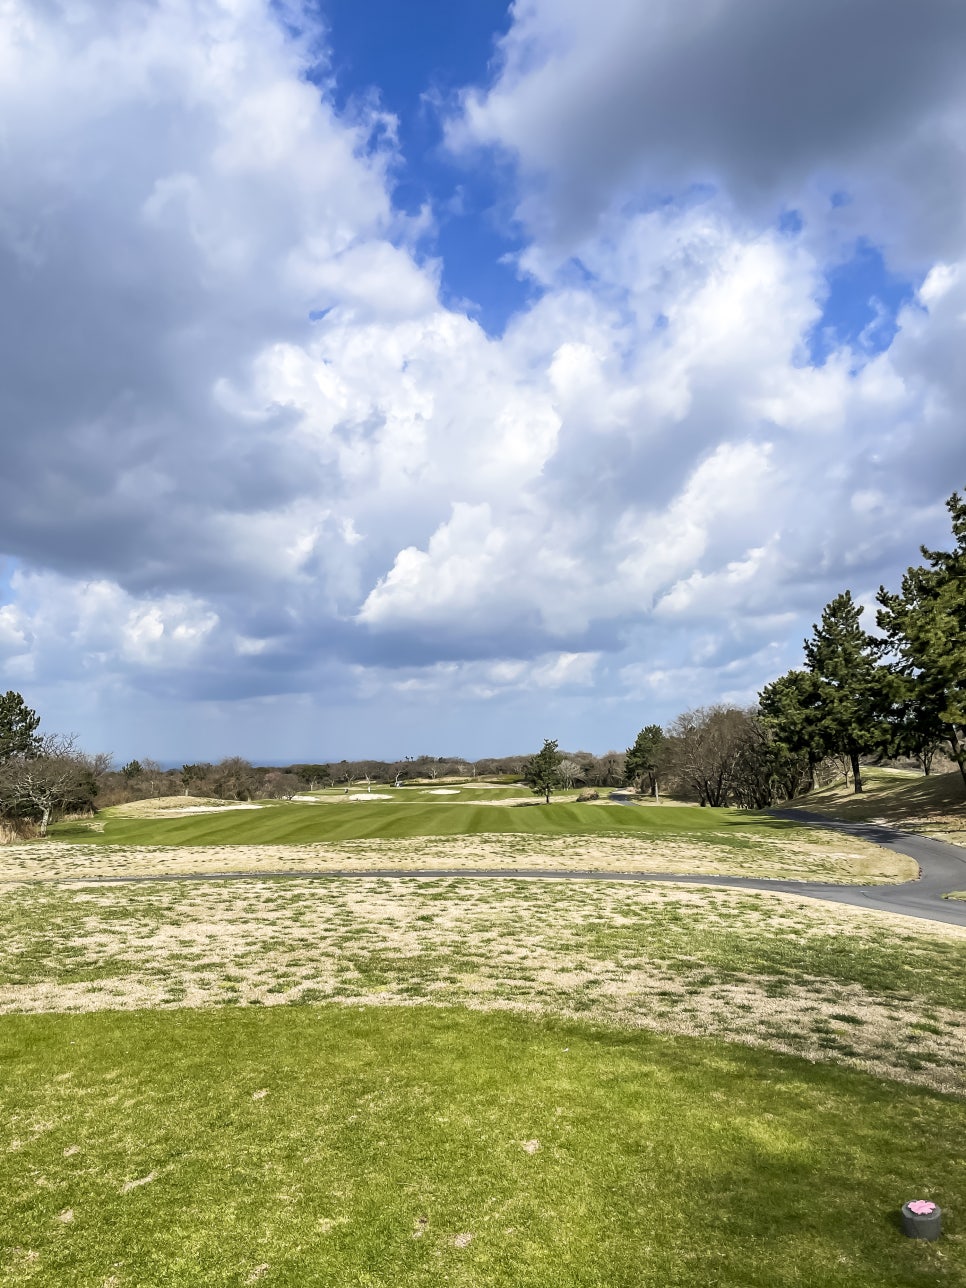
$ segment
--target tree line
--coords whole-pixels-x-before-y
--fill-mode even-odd
[[[391,761],[368,759],[295,763],[285,766],[259,766],[239,757],[230,757],[216,763],[201,762],[165,769],[153,759],[137,759],[101,775],[99,805],[110,805],[130,800],[179,794],[248,801],[255,798],[288,799],[303,792],[336,787],[346,790],[377,785],[400,787],[444,780],[488,780],[519,781],[528,758],[523,754],[473,761],[459,757],[410,756]],[[582,785],[617,786],[623,782],[623,754],[613,750],[598,756],[584,750],[561,754],[561,783],[567,787]]]
[[[329,787],[354,788],[383,784],[397,786],[448,779],[518,781],[528,760],[524,754],[470,761],[458,756],[408,756],[391,761],[369,759],[295,763],[285,766],[260,766],[234,755],[217,762],[195,762],[167,768],[151,757],[134,758],[117,768],[109,754],[90,755],[78,749],[75,737],[41,732],[39,717],[18,692],[0,694],[0,837],[46,835],[50,820],[67,815],[88,815],[97,809],[136,800],[179,795],[245,801],[256,799],[289,799],[303,792]],[[601,756],[579,750],[562,757],[561,782],[565,785],[616,786],[623,782],[623,755],[613,750]]]
[[[603,785],[623,787],[659,799],[662,793],[710,807],[730,805],[752,809],[765,808],[802,793],[808,786],[805,761],[780,744],[758,710],[718,704],[684,711],[665,728],[655,723],[644,727],[624,753],[613,753],[613,780]],[[568,758],[553,740],[546,740],[542,750],[528,760],[521,776],[524,782],[549,802],[552,792],[585,784],[578,780],[569,782],[563,768]],[[834,767],[826,764],[825,770],[830,778]]]

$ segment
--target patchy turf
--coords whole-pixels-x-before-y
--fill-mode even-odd
[[[954,1143],[966,1129],[966,930],[786,896],[695,887],[501,880],[258,880],[259,867],[637,867],[840,880],[902,879],[905,859],[849,839],[731,810],[456,803],[413,793],[408,799],[320,806],[307,802],[162,819],[108,816],[59,828],[59,840],[0,849],[0,1139],[0,1287],[151,1288],[178,1284],[462,1288],[685,1288],[712,1283],[727,1288],[891,1288],[922,1283],[966,1283],[962,1225],[966,1172]],[[253,876],[231,883],[61,884],[56,877],[210,870],[222,864]],[[946,1209],[946,1237],[936,1246],[902,1238],[897,1209],[909,1197],[932,1198]]]
[[[0,1284],[127,1288],[337,1285],[476,1288],[695,1288],[898,1288],[921,1283],[963,1283],[966,1179],[960,1152],[948,1146],[966,1134],[966,1103],[761,1051],[712,1042],[603,1031],[583,1025],[463,1012],[299,1007],[262,1011],[222,1011],[9,1018],[0,1025],[0,1199],[5,1213]],[[899,1205],[914,1195],[931,1198],[947,1210],[946,1238],[938,1245],[904,1239],[896,1226]]]
[[[792,826],[770,831],[737,830],[651,835],[647,831],[621,835],[547,836],[513,832],[488,835],[349,840],[297,844],[135,845],[49,841],[0,848],[0,880],[245,872],[291,872],[452,869],[567,870],[612,872],[651,871],[864,884],[876,884],[914,880],[919,870],[914,860],[859,840],[830,832]]]
[[[9,886],[1,893],[0,1011],[9,1013],[336,1001],[346,1004],[450,1005],[581,1016],[619,1026],[716,1037],[804,1055],[943,1090],[966,1092],[966,929],[739,890],[599,883],[321,878],[315,881],[155,883],[133,886]]]

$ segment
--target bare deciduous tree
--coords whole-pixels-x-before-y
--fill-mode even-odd
[[[240,757],[228,757],[213,768],[215,793],[223,799],[251,800],[258,786],[258,777],[250,762]]]
[[[90,808],[98,789],[98,776],[110,768],[110,756],[93,756],[77,751],[74,736],[46,735],[37,738],[34,750],[28,753],[20,752],[8,758],[0,768],[0,810],[13,816],[34,818],[39,825],[39,834],[45,837],[52,818],[59,812]]]
[[[284,771],[271,771],[265,777],[261,788],[267,796],[276,799],[290,800],[301,791],[303,783],[298,775]]]
[[[700,804],[717,807],[727,803],[736,766],[741,755],[746,728],[747,714],[740,709],[721,706],[712,706],[686,711],[675,719],[669,729],[670,751],[674,770],[684,787],[698,798]]]
[[[569,790],[573,788],[578,778],[581,777],[581,768],[577,762],[571,758],[565,757],[560,763],[559,768],[562,784],[565,790]]]

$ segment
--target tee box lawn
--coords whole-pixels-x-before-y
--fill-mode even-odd
[[[877,1288],[965,1282],[959,1217],[966,1195],[962,1152],[953,1146],[966,1133],[966,1102],[787,1057],[718,1042],[615,1032],[543,1018],[452,1011],[299,1007],[6,1018],[0,1028],[0,1099],[6,1131],[0,1174],[4,1223],[0,1284],[96,1286],[228,1285],[509,1288],[688,1288],[710,1284],[743,1288]],[[897,1228],[900,1203],[924,1193],[950,1211],[947,1240],[934,1244],[905,1240]]]

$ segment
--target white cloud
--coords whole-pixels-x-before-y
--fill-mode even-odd
[[[360,672],[358,678],[369,694],[390,694],[407,700],[461,703],[466,702],[484,702],[523,693],[552,694],[556,691],[586,690],[595,683],[600,662],[599,653],[550,652],[531,658],[498,658],[492,660],[436,663],[416,670],[405,669],[381,674],[372,671]]]
[[[894,225],[873,213],[883,85],[865,83],[862,111],[840,144],[829,142],[830,116],[792,133],[785,158],[764,137],[789,123],[762,115],[744,142],[733,125],[760,104],[765,70],[755,68],[744,107],[714,83],[679,122],[653,96],[675,66],[693,91],[700,68],[733,70],[797,30],[811,41],[830,11],[793,5],[786,27],[754,0],[762,31],[730,0],[708,5],[518,2],[495,84],[468,97],[453,143],[495,142],[516,152],[532,238],[519,257],[541,294],[494,339],[467,314],[439,302],[442,265],[413,251],[428,225],[392,209],[393,123],[375,111],[340,117],[325,90],[305,79],[317,31],[293,41],[266,0],[135,0],[121,7],[6,2],[0,48],[0,110],[7,125],[0,200],[0,287],[10,314],[1,391],[0,551],[20,562],[0,605],[0,667],[39,686],[105,694],[105,722],[163,694],[172,713],[230,700],[262,730],[270,695],[287,718],[326,729],[311,703],[328,703],[338,732],[357,728],[340,703],[416,704],[461,728],[461,701],[507,703],[521,721],[539,702],[598,728],[640,695],[667,716],[693,700],[747,692],[794,660],[802,630],[846,583],[875,587],[945,531],[941,500],[966,473],[959,413],[965,399],[966,247],[931,251],[918,298],[900,313],[897,338],[882,355],[842,346],[818,369],[807,364],[807,336],[821,316],[830,254],[858,231],[891,228],[910,254],[914,209],[906,195]],[[905,150],[937,112],[950,129],[960,98],[944,61],[928,84],[918,37],[895,93],[916,117],[901,132]],[[802,236],[781,236],[769,210],[799,184],[809,225]],[[829,163],[855,178],[856,201],[831,213],[816,168]],[[684,192],[695,166],[712,164],[718,192]],[[929,0],[920,27],[932,41],[945,11]],[[822,51],[837,97],[843,84],[837,54]],[[904,19],[892,3],[882,30],[893,40]],[[645,189],[660,179],[670,200],[648,205]],[[800,103],[804,83],[795,71],[788,101]]]
[[[22,614],[15,605],[9,604],[0,608],[0,654],[7,662],[11,658],[26,654],[29,648],[29,643]]]
[[[0,646],[8,640],[16,652],[30,651],[45,669],[52,664],[59,676],[91,674],[103,666],[134,674],[141,670],[186,670],[197,665],[219,624],[218,617],[200,600],[187,594],[135,598],[111,581],[77,582],[54,574],[15,572],[10,582],[17,603],[0,608]]]
[[[121,629],[120,655],[124,660],[155,668],[177,665],[184,666],[195,661],[199,651],[218,624],[217,615],[197,604],[178,597],[167,597],[161,602],[132,609],[128,614]]]
[[[411,546],[400,551],[391,570],[370,593],[360,611],[360,619],[369,624],[384,624],[395,619],[435,622],[442,616],[448,623],[468,612],[476,618],[488,611],[487,599],[500,592],[496,584],[498,579],[501,588],[512,558],[506,534],[494,525],[489,506],[455,503],[451,518],[434,533],[425,552]]]
[[[708,574],[695,572],[675,583],[656,605],[655,611],[658,615],[679,617],[689,612],[707,616],[724,616],[748,608],[748,592],[761,592],[771,579],[766,577],[767,547],[758,547],[748,552],[747,557],[728,563],[724,569]]]

